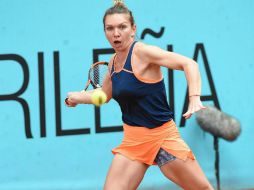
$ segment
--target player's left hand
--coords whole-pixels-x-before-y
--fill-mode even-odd
[[[198,111],[202,109],[204,109],[207,107],[203,106],[203,105],[200,99],[200,96],[192,96],[190,97],[189,98],[189,103],[187,112],[183,114],[183,117],[185,117],[185,119],[189,119],[192,115],[193,114]]]

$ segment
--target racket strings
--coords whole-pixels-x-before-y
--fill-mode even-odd
[[[102,87],[102,84],[105,76],[108,71],[108,69],[107,65],[103,64],[98,64],[94,66],[90,69],[89,74],[89,78],[93,83],[96,87]]]

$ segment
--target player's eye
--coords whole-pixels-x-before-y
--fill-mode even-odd
[[[128,27],[125,25],[121,25],[118,27],[122,30],[126,29]]]
[[[106,27],[106,31],[110,32],[111,31],[113,30],[113,27],[109,26],[110,27]]]

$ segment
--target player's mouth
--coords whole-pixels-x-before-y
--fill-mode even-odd
[[[117,40],[113,41],[113,42],[115,46],[119,46],[121,43],[121,41]]]

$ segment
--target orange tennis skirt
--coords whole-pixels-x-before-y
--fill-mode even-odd
[[[119,153],[123,155],[132,160],[136,160],[149,165],[157,165],[154,161],[157,154],[160,148],[164,149],[164,150],[178,158],[185,161],[188,158],[195,159],[195,157],[191,150],[188,146],[181,138],[178,130],[173,120],[171,120],[162,125],[162,126],[151,129],[144,127],[130,126],[126,124],[123,125],[124,133],[124,137],[121,144],[117,147],[111,150],[113,154]]]

